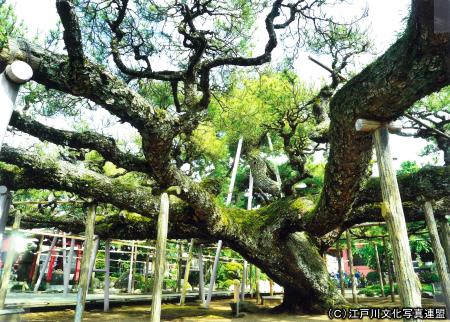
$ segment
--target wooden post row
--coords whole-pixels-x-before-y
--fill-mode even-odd
[[[158,219],[158,228],[157,235],[156,254],[155,263],[154,280],[152,296],[151,322],[160,322],[161,309],[162,289],[164,274],[166,254],[167,235],[168,231],[169,207],[169,198],[167,193],[162,193],[161,198],[160,211]]]

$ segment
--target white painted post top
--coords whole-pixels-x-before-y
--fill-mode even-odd
[[[4,194],[7,193],[8,190],[7,187],[2,185],[1,187],[0,185],[0,194]]]
[[[373,120],[361,119],[357,119],[355,123],[355,127],[356,131],[361,132],[373,132],[379,128],[383,127],[387,127],[389,131],[392,131],[397,132],[401,130],[403,125],[399,122],[395,122],[385,123],[379,121]]]
[[[8,79],[17,84],[21,84],[25,83],[31,79],[33,75],[33,71],[30,65],[25,62],[17,60],[11,64],[6,67],[5,72],[8,78]]]

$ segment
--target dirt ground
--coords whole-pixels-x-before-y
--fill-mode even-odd
[[[256,313],[248,313],[244,316],[240,318],[233,318],[229,304],[231,300],[221,300],[212,302],[209,310],[202,309],[195,303],[188,303],[183,307],[173,304],[164,304],[162,307],[162,316],[161,321],[184,322],[190,322],[205,321],[218,322],[237,321],[248,322],[259,321],[263,322],[328,321],[331,319],[326,315],[300,315],[272,314],[269,307],[260,307]],[[111,312],[105,313],[100,310],[91,310],[85,313],[82,321],[92,321],[101,322],[105,321],[124,322],[130,322],[149,321],[150,317],[150,305],[124,305],[112,308]],[[58,322],[73,321],[74,310],[69,310],[30,313],[0,318],[0,322],[6,321],[11,322],[21,321],[32,322],[41,322],[46,321]],[[399,302],[393,303],[388,299],[372,298],[367,298],[359,300],[362,307],[374,307],[383,308],[400,306]],[[424,307],[441,307],[444,305],[424,298],[423,303]],[[374,321],[367,318],[361,321]],[[389,320],[379,320],[382,321],[391,321]]]

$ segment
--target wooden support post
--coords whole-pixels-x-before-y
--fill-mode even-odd
[[[88,283],[88,288],[87,293],[89,292],[89,288],[92,287],[93,289],[93,283],[91,285],[91,282],[93,282],[95,276],[95,274],[94,269],[95,271],[96,258],[98,250],[99,244],[99,240],[98,236],[94,236],[94,246],[92,252],[91,250],[91,255],[89,258],[89,264]]]
[[[4,72],[0,74],[0,116],[1,114],[0,123],[0,152],[3,142],[12,113],[13,112],[20,85],[30,80],[33,75],[33,72],[31,68],[27,63],[20,61],[14,61],[13,63],[7,66]]]
[[[253,186],[254,182],[251,170],[250,168],[249,181],[248,195],[247,206],[247,210],[251,210],[252,209],[253,193]]]
[[[127,293],[132,293],[133,285],[132,286],[133,274],[133,266],[135,247],[135,241],[132,241],[132,248],[130,258],[130,263],[128,281]]]
[[[64,271],[64,289],[63,294],[66,295],[68,294],[69,284],[70,280],[70,276],[72,264],[72,261],[74,253],[75,240],[76,239],[72,238],[71,239],[69,254],[67,260],[67,269],[68,270]]]
[[[144,274],[144,293],[148,293],[148,284],[149,266],[150,258],[150,254],[148,251],[146,258]]]
[[[247,277],[247,268],[248,264],[246,260],[244,260],[243,271],[242,277],[241,290],[241,300],[243,301],[245,300],[245,296]]]
[[[273,296],[274,294],[274,290],[273,288],[274,284],[272,279],[269,279],[269,292],[270,296]]]
[[[88,206],[88,210],[85,227],[85,244],[82,258],[81,263],[81,269],[80,278],[78,286],[77,301],[74,322],[81,322],[87,296],[89,284],[89,270],[90,258],[93,257],[94,241],[94,234],[96,211],[96,204],[92,204]]]
[[[250,289],[249,287],[250,294],[250,298],[253,298],[253,285],[252,281],[253,277],[253,265],[251,264],[249,264],[249,283]]]
[[[235,304],[236,302],[236,315],[234,316],[238,317],[239,316],[240,296],[239,297],[240,289],[240,283],[238,279],[234,280],[234,285],[233,283],[234,288],[233,289],[234,296],[233,300]]]
[[[401,199],[395,172],[392,163],[392,158],[389,145],[389,137],[388,128],[394,126],[381,124],[374,132],[374,140],[380,176],[380,181],[383,199],[383,213],[391,240],[396,274],[402,307],[409,308],[421,308],[421,294],[420,289],[413,267],[411,254],[408,237],[406,224],[403,211]],[[358,120],[356,127],[358,131]],[[363,126],[360,130],[364,131]],[[413,320],[419,321],[417,318]]]
[[[169,208],[169,198],[166,192],[161,195],[160,210],[158,220],[157,240],[156,249],[155,264],[154,279],[152,297],[151,322],[160,322],[161,306],[162,290],[165,266],[167,237],[168,230]]]
[[[438,219],[438,230],[440,238],[441,244],[444,250],[447,264],[447,267],[450,275],[450,227],[446,218],[445,217],[443,218]]]
[[[214,286],[216,278],[216,274],[217,272],[222,244],[222,240],[219,240],[216,251],[215,258],[211,275],[209,288],[206,301],[205,304],[205,308],[209,308],[209,306],[212,296]]]
[[[18,212],[15,217],[13,228],[10,235],[9,239],[7,256],[3,267],[3,271],[1,279],[0,290],[0,310],[3,310],[5,306],[6,295],[7,295],[11,271],[16,255],[14,248],[15,243],[14,240],[16,237],[16,230],[20,228],[21,212]]]
[[[387,262],[387,269],[389,284],[391,292],[390,293],[391,301],[394,302],[395,302],[395,296],[394,283],[391,268],[391,261],[390,257],[388,253],[387,244],[384,236],[383,239],[383,244],[385,259],[386,264]]]
[[[338,262],[338,268],[339,278],[341,294],[345,299],[345,291],[344,272],[342,258],[341,249],[339,239],[336,243],[337,256]]]
[[[254,267],[256,268],[255,273],[255,284],[256,282],[255,288],[256,304],[260,304],[261,302],[260,289],[259,285],[260,279],[260,272],[258,267]]]
[[[82,247],[81,243],[78,243],[77,246],[76,263],[75,267],[75,271],[73,279],[73,283],[78,285],[79,283],[79,278],[81,267],[81,262],[82,252],[81,247]]]
[[[281,190],[282,188],[282,183],[281,178],[278,167],[275,163],[274,166],[274,173],[275,171],[276,180],[280,187]],[[269,148],[272,153],[273,153],[274,150],[270,135],[271,134],[267,133],[267,136]],[[284,193],[282,191],[280,194],[281,197],[284,197]]]
[[[380,261],[377,244],[375,243],[373,243],[374,250],[375,252],[375,256],[377,267],[377,271],[379,276],[379,280],[381,289],[381,294],[384,298],[385,297],[384,284],[381,267]]]
[[[351,243],[351,239],[350,234],[348,229],[346,232],[347,253],[348,261],[349,259],[350,278],[352,286],[352,295],[353,301],[354,303],[358,303],[357,293],[356,286],[356,279],[353,264],[353,257]]]
[[[181,279],[183,270],[182,269],[183,259],[182,261],[183,247],[183,243],[181,240],[178,244],[177,263],[177,279],[176,290],[177,292],[181,292]]]
[[[67,258],[67,253],[66,248],[67,240],[65,236],[63,237],[62,238],[62,252],[63,270],[63,286],[64,284],[63,294],[66,295],[67,293],[65,281],[65,276],[66,276],[69,269],[68,267]]]
[[[35,285],[34,286],[34,293],[36,293],[37,292],[39,288],[43,278],[48,265],[50,261],[52,251],[54,248],[56,244],[58,237],[53,237],[51,245],[46,257],[46,259],[41,268],[39,276],[37,281]]]
[[[240,137],[238,144],[236,153],[233,166],[230,184],[226,201],[226,206],[228,206],[231,204],[232,196],[234,188],[237,172],[239,163],[242,146],[243,141],[243,137]]]
[[[9,214],[9,210],[11,205],[12,197],[6,186],[0,186],[0,250],[1,250],[3,238],[4,233]]]
[[[435,258],[436,266],[437,271],[440,278],[442,291],[444,296],[447,312],[450,312],[450,279],[447,267],[444,249],[443,248],[440,242],[439,236],[435,219],[431,203],[432,202],[426,201],[424,205],[425,217],[430,236],[433,252]]]
[[[192,258],[194,242],[194,238],[193,240],[192,238],[189,247],[188,256],[186,264],[184,277],[183,286],[182,292],[180,298],[180,305],[184,305],[185,303],[185,299],[187,291],[188,281],[189,277],[190,269]]]
[[[110,278],[110,241],[111,240],[107,239],[105,245],[105,269],[104,290],[104,312],[108,312],[109,310],[109,298]]]
[[[42,250],[44,238],[44,235],[41,235],[39,242],[39,243],[36,249],[36,253],[34,261],[34,267],[31,276],[31,286],[33,287],[36,281],[37,275],[40,265],[39,266],[40,260],[40,258]]]
[[[199,291],[200,301],[201,305],[204,305],[205,299],[204,279],[204,273],[203,260],[202,249],[202,245],[199,245],[198,251],[199,271]]]

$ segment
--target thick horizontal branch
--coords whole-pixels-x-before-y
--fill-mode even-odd
[[[23,40],[9,39],[8,43],[4,48],[0,48],[0,63],[7,64],[15,60],[28,61],[34,72],[33,80],[47,87],[72,95],[84,97],[98,104],[123,121],[128,122],[140,130],[150,123],[160,121],[167,115],[163,112],[155,114],[152,105],[121,80],[108,72],[105,67],[85,59],[83,69],[75,75],[72,71],[68,55],[60,55],[44,49]]]
[[[101,154],[105,159],[113,163],[119,167],[123,168],[129,171],[136,171],[151,174],[150,168],[145,160],[129,153],[124,153],[118,148],[114,139],[99,134],[94,132],[87,131],[82,133],[55,129],[45,125],[27,116],[21,114],[15,111],[12,116],[10,124],[15,128],[38,138],[58,145],[67,146],[76,149],[86,149],[95,150]]]
[[[368,168],[372,155],[372,134],[363,134],[356,132],[354,126],[356,119],[361,118],[389,121],[399,116],[419,99],[441,88],[450,83],[450,62],[448,58],[450,54],[450,34],[434,34],[433,29],[433,0],[413,0],[411,15],[404,35],[380,57],[356,76],[351,79],[335,94],[330,103],[330,128],[329,132],[330,150],[324,183],[324,189],[315,216],[312,217],[308,227],[314,234],[319,236],[327,233],[340,225],[348,215],[368,173]]]

